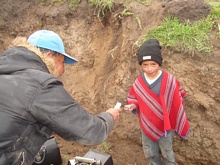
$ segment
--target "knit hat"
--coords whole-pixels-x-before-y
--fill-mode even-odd
[[[161,67],[162,62],[163,58],[162,60],[161,49],[162,47],[160,45],[158,40],[156,39],[150,39],[146,41],[141,45],[141,47],[139,49],[138,57],[138,61],[141,66],[141,64],[143,61],[147,61],[148,60],[157,62]]]

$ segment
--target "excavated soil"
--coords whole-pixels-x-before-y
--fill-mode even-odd
[[[91,113],[96,114],[114,106],[117,101],[126,104],[126,98],[128,90],[135,79],[141,72],[136,57],[137,48],[135,44],[148,29],[158,26],[162,23],[165,8],[161,6],[161,1],[152,1],[151,5],[146,5],[135,2],[128,1],[123,3],[134,15],[126,16],[121,14],[125,8],[119,0],[115,4],[114,12],[108,14],[103,21],[97,15],[97,10],[86,1],[82,1],[77,7],[70,8],[67,3],[62,4],[58,3],[51,5],[51,1],[47,0],[38,0],[34,1],[26,0],[21,1],[11,0],[6,1],[1,0],[0,31],[0,52],[3,52],[10,44],[13,39],[18,35],[28,36],[36,30],[41,29],[46,29],[55,31],[62,37],[66,46],[66,51],[80,61],[75,66],[69,65],[65,67],[66,71],[61,78],[65,87],[73,97]],[[183,141],[177,136],[175,136],[174,146],[177,162],[181,165],[219,165],[220,159],[220,96],[219,98],[220,90],[220,40],[217,36],[215,30],[211,35],[211,41],[214,47],[214,51],[210,53],[202,53],[198,52],[192,55],[191,54],[172,51],[170,48],[163,48],[163,54],[164,62],[162,68],[173,74],[180,82],[187,92],[188,96],[185,103],[185,110],[190,123],[191,131],[187,140]],[[140,129],[137,117],[129,113],[121,112],[120,120],[115,126],[107,141],[97,146],[86,146],[72,142],[65,141],[60,137],[56,135],[60,148],[63,160],[63,165],[66,165],[69,159],[73,159],[76,156],[83,156],[91,148],[106,153],[111,154],[115,165],[147,165],[141,148]],[[197,13],[203,13],[202,9]],[[193,20],[196,15],[192,15]],[[196,5],[197,1],[193,1]],[[139,22],[134,18],[138,18]]]

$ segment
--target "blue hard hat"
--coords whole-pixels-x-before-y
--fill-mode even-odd
[[[75,59],[69,55],[65,53],[64,45],[62,40],[59,36],[59,35],[52,31],[46,30],[39,30],[30,35],[28,39],[28,43],[35,46],[42,48],[48,49],[59,53],[65,56],[65,60],[64,63],[69,64],[73,64],[79,61]]]

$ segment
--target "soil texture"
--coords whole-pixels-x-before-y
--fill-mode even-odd
[[[67,91],[84,107],[91,113],[96,114],[114,106],[118,101],[125,105],[128,90],[141,71],[136,58],[137,48],[135,44],[148,29],[159,26],[162,22],[167,13],[172,12],[181,19],[191,19],[193,22],[207,15],[210,10],[199,0],[193,1],[174,0],[162,5],[162,1],[154,0],[148,5],[130,1],[115,1],[115,9],[103,19],[98,16],[98,11],[86,1],[80,1],[79,5],[75,7],[68,7],[70,1],[63,4],[55,3],[52,5],[50,0],[37,0],[33,1],[27,0],[18,1],[14,0],[1,0],[0,13],[0,52],[6,50],[16,36],[21,35],[28,36],[35,31],[41,29],[53,30],[62,37],[66,48],[66,52],[70,54],[79,61],[75,66],[69,65],[65,66],[66,72],[61,78]],[[185,110],[190,123],[191,131],[187,140],[182,141],[176,134],[173,147],[176,155],[177,161],[179,165],[219,165],[220,159],[220,84],[220,41],[214,29],[210,37],[214,48],[213,52],[209,53],[205,53],[197,52],[192,55],[188,53],[174,51],[170,48],[163,48],[163,61],[162,69],[172,73],[180,82],[186,91],[188,95],[185,102]],[[147,164],[143,154],[140,133],[140,128],[137,116],[129,113],[121,112],[120,118],[106,142],[96,146],[86,146],[72,142],[68,142],[56,135],[60,148],[64,165],[76,156],[82,156],[86,154],[89,149],[93,149],[110,154],[112,157],[115,165],[143,165]],[[129,11],[134,15],[123,15],[122,13],[125,9],[124,4]]]

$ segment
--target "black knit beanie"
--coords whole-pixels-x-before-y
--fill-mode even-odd
[[[144,61],[151,60],[157,62],[161,67],[162,62],[163,58],[162,60],[161,49],[162,47],[160,45],[158,40],[156,39],[150,39],[146,41],[141,45],[140,49],[139,47],[138,57],[138,61],[140,65]]]

